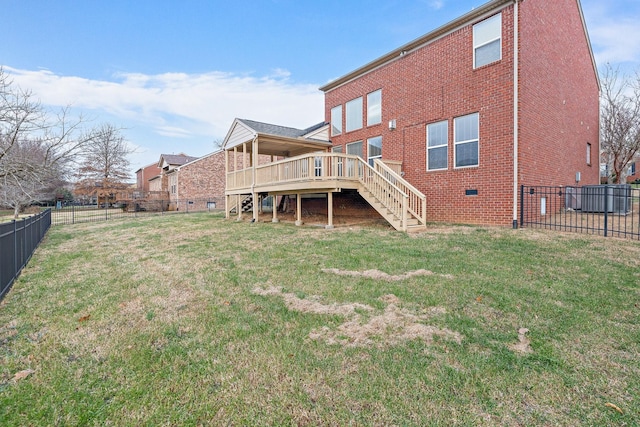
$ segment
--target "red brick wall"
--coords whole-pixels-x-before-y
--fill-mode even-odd
[[[187,199],[209,199],[216,202],[216,207],[224,208],[224,199],[226,179],[225,174],[225,156],[223,151],[211,155],[203,157],[197,161],[181,167],[178,172],[178,189],[177,196],[180,200]]]
[[[145,191],[145,192],[149,191],[149,179],[150,179],[161,174],[161,170],[155,163],[144,167],[138,170],[136,174],[137,190]]]
[[[526,185],[575,185],[576,171],[581,173],[581,185],[599,183],[599,90],[576,0],[555,0],[551,2],[527,1],[520,3],[520,98],[520,182]],[[591,143],[591,164],[587,165],[587,143]]]
[[[365,147],[367,138],[383,135],[383,159],[401,160],[406,179],[427,195],[427,220],[480,224],[511,225],[513,218],[513,77],[514,5],[502,9],[502,60],[473,70],[473,37],[471,24],[354,80],[325,93],[325,118],[329,122],[331,108],[342,104],[344,118],[346,101],[363,96],[363,128],[346,134],[344,119],[342,135],[332,137],[333,145],[341,145],[362,140]],[[576,0],[561,0],[552,2],[528,1],[520,2],[520,88],[519,183],[531,185],[540,184],[575,185],[575,171],[582,171],[582,183],[596,183],[598,175],[598,109],[597,84],[577,7]],[[454,169],[454,118],[472,113],[480,113],[479,167]],[[426,124],[448,119],[448,169],[444,171],[426,171]],[[366,127],[366,94],[382,88],[382,124]],[[586,144],[592,143],[592,167],[586,167]],[[388,121],[396,119],[396,130],[388,130]],[[466,189],[477,190],[477,195],[465,196]]]
[[[366,146],[366,139],[380,134],[383,138],[383,159],[402,160],[406,179],[427,196],[427,217],[429,221],[495,224],[511,224],[512,177],[513,71],[512,53],[513,29],[513,7],[503,10],[502,61],[473,70],[473,47],[472,26],[467,26],[351,82],[326,93],[325,117],[329,121],[331,108],[357,97],[368,93],[382,88],[382,124],[332,137],[333,145],[341,145],[361,139]],[[480,113],[480,148],[479,167],[453,169],[453,118],[472,113]],[[448,171],[426,171],[426,124],[448,119]],[[466,189],[477,189],[477,196],[465,196]],[[388,121],[396,119],[396,130],[388,130]],[[366,125],[366,104],[363,121]]]

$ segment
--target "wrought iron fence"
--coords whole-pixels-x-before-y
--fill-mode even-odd
[[[630,185],[591,185],[578,187],[568,186],[549,187],[545,186],[521,186],[520,197],[520,226],[530,228],[540,228],[616,237],[636,239],[640,240],[640,188],[635,188]]]
[[[2,223],[0,223],[0,301],[11,287],[17,277],[30,259],[32,255],[51,225],[51,210],[47,209],[39,214],[20,220]]]
[[[201,212],[224,210],[224,199],[220,196],[211,198],[189,199],[175,199],[171,200],[161,199],[145,199],[135,200],[126,204],[85,204],[71,203],[67,205],[60,205],[52,209],[52,224],[57,225],[104,221],[110,220],[143,217],[143,216]]]

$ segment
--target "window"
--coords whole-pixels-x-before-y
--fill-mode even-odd
[[[448,121],[443,121],[427,125],[427,170],[440,170],[448,168]]]
[[[359,157],[363,157],[363,145],[362,141],[352,143],[348,144],[347,143],[346,148],[347,154],[351,154],[359,156]],[[355,173],[359,173],[358,162],[353,159],[347,159],[347,168],[346,173],[348,177],[359,176]]]
[[[381,159],[382,155],[382,136],[375,137],[367,139],[368,149],[368,162],[372,167],[374,163],[374,159]]]
[[[358,141],[358,142],[351,143],[346,145],[346,150],[347,154],[352,154],[357,155],[361,157],[363,157],[363,145],[362,141]]]
[[[629,167],[629,176],[634,176],[636,173],[636,163],[634,162],[635,163],[631,163]]]
[[[589,143],[587,143],[587,147],[586,155],[587,165],[591,165],[591,144]]]
[[[454,119],[454,162],[456,168],[461,167],[478,166],[479,162],[479,114],[476,113]]]
[[[334,136],[342,134],[342,104],[331,109],[331,135]]]
[[[501,13],[479,23],[473,26],[474,65],[474,68],[478,68],[501,59],[501,40],[502,24]]]
[[[373,125],[381,123],[381,89],[376,91],[368,94],[367,97],[367,126]]]
[[[337,161],[337,170],[336,172],[337,176],[344,176],[343,173],[343,158],[338,156]],[[332,152],[335,153],[342,153],[343,151],[343,146],[335,146],[333,147],[332,148]]]
[[[363,98],[359,97],[346,103],[346,132],[356,130],[362,128],[363,124]]]

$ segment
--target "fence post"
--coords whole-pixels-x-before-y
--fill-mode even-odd
[[[608,237],[608,200],[609,186],[605,184],[604,189],[604,237]]]
[[[521,185],[520,188],[520,228],[524,227],[524,185]]]

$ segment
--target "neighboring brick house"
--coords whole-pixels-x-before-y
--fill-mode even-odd
[[[140,191],[145,192],[151,191],[150,186],[150,180],[160,175],[161,173],[161,169],[158,164],[158,162],[154,162],[154,163],[144,166],[136,171],[136,190]]]
[[[175,168],[176,186],[175,198],[182,201],[182,203],[207,203],[209,208],[224,208],[225,176],[225,158],[224,151],[220,150],[191,161]]]
[[[178,154],[162,154],[159,159],[158,166],[161,170],[160,181],[160,191],[168,192],[171,203],[174,203],[177,198],[177,179],[176,168],[197,159],[197,157],[189,156],[183,153]],[[159,184],[152,183],[155,188]]]
[[[455,20],[323,86],[326,120],[331,122],[331,140],[334,152],[357,154],[372,163],[375,158],[400,162],[404,178],[426,195],[426,218],[433,221],[504,225],[517,224],[520,185],[562,185],[597,184],[599,175],[599,81],[580,3],[576,0],[492,0]]]

